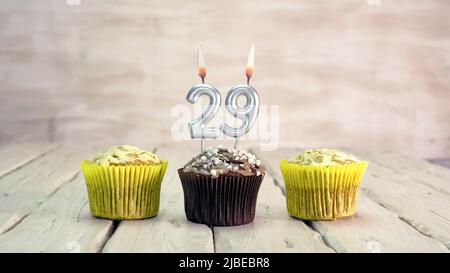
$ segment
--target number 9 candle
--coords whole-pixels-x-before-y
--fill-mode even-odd
[[[246,134],[253,126],[258,116],[260,101],[258,93],[253,87],[249,85],[250,80],[253,74],[254,60],[254,45],[252,45],[248,58],[248,62],[246,70],[247,83],[246,85],[242,84],[237,85],[231,88],[226,97],[225,104],[227,111],[235,117],[242,120],[242,124],[239,128],[234,128],[224,123],[221,126],[221,130],[225,135],[236,138],[235,147],[237,149],[238,138]],[[238,105],[238,100],[240,96],[245,96],[247,102],[242,107]]]

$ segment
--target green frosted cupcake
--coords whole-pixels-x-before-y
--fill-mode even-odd
[[[157,215],[159,208],[161,184],[167,167],[167,161],[161,159],[153,153],[128,145],[111,147],[104,152],[98,154],[91,160],[85,160],[81,162],[81,168],[85,178],[88,194],[90,209],[92,214],[98,217],[112,219],[141,219],[153,217]]]
[[[333,220],[353,215],[356,211],[357,192],[363,175],[369,162],[359,160],[352,155],[334,150],[326,149],[318,149],[304,151],[294,158],[280,161],[280,166],[284,179],[286,191],[286,202],[289,215],[303,219],[314,220]]]

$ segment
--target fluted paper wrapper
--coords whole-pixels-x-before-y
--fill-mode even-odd
[[[286,202],[288,213],[293,216],[298,218],[310,220],[333,220],[353,215],[356,211],[356,205],[358,188],[364,173],[369,163],[364,161],[338,166],[306,166],[289,163],[285,160],[281,160],[280,166],[285,184],[286,192]]]
[[[159,210],[161,184],[167,167],[168,161],[163,161],[157,165],[106,166],[101,166],[85,160],[81,162],[81,168],[85,178],[89,200],[90,210],[93,215],[98,217],[112,219],[142,219],[156,216]]]
[[[215,226],[230,226],[241,225],[251,223],[254,219],[258,192],[263,179],[265,175],[244,177],[245,176],[230,176],[222,175],[216,178],[183,171],[183,169],[178,170],[184,193],[185,212],[188,220],[193,222]]]

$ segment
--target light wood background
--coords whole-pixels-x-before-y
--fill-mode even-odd
[[[450,152],[450,1],[380,0],[376,0],[310,1],[115,1],[60,0],[44,1],[5,0],[0,3],[0,145],[32,141],[108,143],[130,144],[172,142],[170,128],[174,120],[169,113],[175,104],[186,104],[185,96],[189,88],[198,81],[195,69],[195,55],[199,43],[204,47],[208,69],[207,80],[224,93],[232,85],[243,81],[243,72],[249,47],[253,41],[256,47],[256,63],[253,84],[261,93],[261,103],[280,105],[280,145],[302,147],[344,147],[354,150],[392,151],[418,157],[447,157]]]

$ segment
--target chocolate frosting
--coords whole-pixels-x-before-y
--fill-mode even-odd
[[[217,146],[216,148],[208,148],[189,161],[184,167],[183,172],[190,172],[208,176],[217,177],[220,175],[235,176],[258,176],[263,174],[264,170],[260,160],[257,159],[256,156],[248,152],[232,148],[225,148],[221,146]]]

